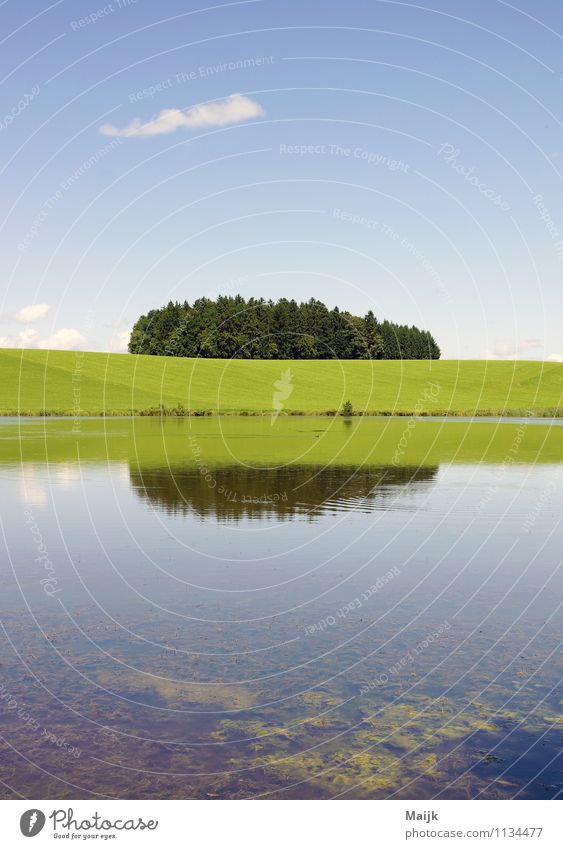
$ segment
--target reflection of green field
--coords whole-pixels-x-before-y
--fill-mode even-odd
[[[208,360],[93,353],[5,349],[0,352],[0,412],[38,414],[41,410],[71,414],[76,410],[89,414],[139,411],[160,407],[172,408],[179,404],[192,411],[235,412],[270,412],[274,403],[275,384],[289,368],[292,376],[284,378],[282,413],[340,410],[344,401],[350,399],[355,410],[373,412],[484,413],[559,414],[563,389],[563,364],[534,362],[460,361],[277,361]]]
[[[260,467],[292,463],[318,465],[433,465],[449,462],[527,463],[542,462],[560,462],[563,458],[563,426],[544,424],[443,421],[382,418],[344,420],[340,418],[280,418],[272,425],[269,418],[176,418],[82,419],[75,433],[73,422],[65,419],[25,419],[20,423],[5,422],[0,429],[0,462],[37,461],[122,461],[143,467],[182,467],[227,466],[235,463]]]

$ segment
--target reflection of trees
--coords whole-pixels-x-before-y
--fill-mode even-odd
[[[198,469],[177,467],[173,468],[146,468],[130,466],[130,477],[133,489],[140,498],[169,513],[194,514],[228,520],[247,518],[286,518],[291,515],[316,516],[333,511],[351,510],[370,511],[379,506],[385,508],[398,493],[398,488],[411,489],[432,483],[439,467],[397,467],[393,466],[355,467],[336,467],[292,466],[276,469],[250,469],[240,466],[209,468],[202,475]]]

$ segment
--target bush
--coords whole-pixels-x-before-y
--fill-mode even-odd
[[[343,405],[341,415],[347,417],[354,415],[353,406],[350,400],[347,400]]]

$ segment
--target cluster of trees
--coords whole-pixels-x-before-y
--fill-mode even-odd
[[[131,353],[188,357],[270,359],[439,359],[440,350],[431,333],[413,326],[400,325],[385,321],[379,322],[371,311],[362,318],[336,308],[330,310],[320,301],[312,299],[305,303],[298,303],[294,300],[281,299],[276,302],[251,298],[247,300],[238,295],[233,297],[221,296],[215,300],[200,298],[192,304],[172,302],[139,318],[132,331],[128,348]]]
[[[292,465],[260,469],[260,475],[241,464],[214,468],[213,472],[217,482],[217,486],[209,486],[202,474],[187,474],[186,466],[161,468],[143,467],[137,459],[130,464],[130,478],[134,492],[144,502],[164,510],[169,514],[196,515],[237,521],[245,518],[265,516],[272,519],[286,520],[290,515],[304,515],[311,521],[322,513],[327,501],[338,497],[340,503],[358,504],[360,498],[363,503],[392,501],[396,496],[397,489],[419,482],[433,482],[439,469],[435,466],[410,467],[406,466],[359,466],[352,474],[349,466],[306,466]]]

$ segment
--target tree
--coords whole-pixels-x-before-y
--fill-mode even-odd
[[[335,307],[329,311],[325,304],[314,299],[301,303],[283,298],[275,302],[237,296],[218,296],[216,301],[205,297],[197,299],[193,304],[172,302],[139,317],[132,330],[128,347],[130,353],[189,357],[271,359],[439,359],[440,350],[431,333],[413,326],[395,324],[385,320],[379,323],[371,310],[362,318]]]

